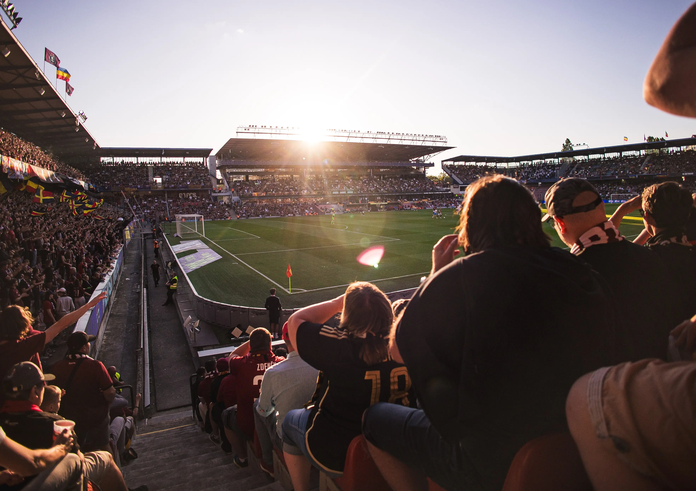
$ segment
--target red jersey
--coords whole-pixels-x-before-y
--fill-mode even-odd
[[[254,425],[253,408],[253,401],[259,397],[261,384],[265,371],[270,367],[284,360],[284,358],[275,356],[271,351],[266,351],[262,352],[253,352],[241,357],[235,357],[230,360],[230,374],[235,376],[237,383],[237,423],[239,427],[246,435],[249,439],[253,438]]]

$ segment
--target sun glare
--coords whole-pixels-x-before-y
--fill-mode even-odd
[[[310,144],[314,144],[320,142],[325,135],[324,131],[318,128],[307,128],[301,130],[300,135],[301,140],[306,142]]]

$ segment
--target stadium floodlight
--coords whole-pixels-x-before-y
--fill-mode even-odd
[[[61,112],[60,114],[63,119],[66,115],[65,111],[61,111]]]
[[[79,132],[79,127],[78,125],[75,129],[75,132]]]
[[[2,50],[1,52],[4,57],[8,57],[9,56],[11,52],[9,48],[6,45]]]
[[[14,5],[6,0],[4,0],[0,5],[9,19],[12,24],[11,30],[17,27],[21,23],[22,19],[16,11]]]
[[[43,96],[45,94],[45,90],[42,86],[38,91],[41,96]]]
[[[85,138],[85,142],[88,143],[89,142],[89,138]]]

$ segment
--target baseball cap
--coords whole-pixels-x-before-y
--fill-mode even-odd
[[[66,293],[66,289],[62,287],[58,289],[57,292],[60,293]]]
[[[271,342],[271,337],[269,332],[264,328],[255,328],[251,333],[249,339],[250,352],[262,351],[266,351],[270,350]]]
[[[39,368],[31,362],[25,361],[14,365],[3,379],[3,392],[8,398],[12,399],[14,395],[27,391],[44,381],[51,381],[55,380],[55,376],[51,374],[43,374]]]
[[[552,217],[560,217],[594,210],[602,201],[599,193],[593,185],[585,179],[575,178],[566,178],[558,181],[551,186],[547,191],[545,195],[545,199],[547,208],[547,213],[541,220],[545,222]],[[590,192],[596,195],[596,199],[589,203],[577,206],[573,204],[575,200],[580,194],[586,192]]]
[[[74,353],[76,352],[86,344],[95,340],[97,336],[88,335],[84,332],[80,331],[76,331],[71,334],[68,338],[66,342],[69,352]]]

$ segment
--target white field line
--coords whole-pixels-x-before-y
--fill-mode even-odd
[[[360,246],[363,244],[357,243],[351,243],[347,244],[337,244],[333,245],[312,247],[291,249],[262,251],[255,252],[241,253],[237,254],[237,256],[264,254],[286,252],[292,252],[318,249],[329,248],[343,247],[348,246]],[[401,239],[392,238],[380,242],[386,242],[397,241]]]
[[[240,263],[244,265],[279,288],[285,292],[289,294],[288,290],[281,285],[277,283],[273,280],[248,264],[240,259],[235,255],[230,252],[212,240],[207,238],[205,238],[217,247],[228,254]]]
[[[242,230],[230,227],[228,229],[237,231],[251,236],[254,238],[259,239],[262,238],[258,236]]]
[[[417,273],[399,276],[372,280],[369,282],[375,283],[397,279],[405,278],[414,276],[425,275],[429,274],[429,272],[420,272],[422,273]],[[350,283],[348,284],[344,284],[305,290],[297,294],[303,293],[307,293],[319,291],[332,289],[342,287],[347,287]]]
[[[397,241],[402,240],[396,238],[378,235],[370,234],[362,232],[353,231],[347,230],[348,226],[344,226],[344,230],[338,229],[334,227],[329,227],[313,225],[303,225],[303,227],[311,227],[324,229],[341,231],[343,232],[355,234],[386,239],[393,241]]]
[[[243,261],[236,255],[230,252],[211,239],[205,237],[204,238],[248,268],[255,272],[262,277],[266,279],[285,292],[292,295],[332,289],[342,287],[346,287],[351,283],[306,290],[297,288],[296,293],[292,293],[283,286],[262,273],[247,263]],[[374,283],[427,274],[429,272],[420,272],[422,273],[417,273],[393,277],[377,279],[371,281]],[[322,247],[313,247],[315,248],[297,249],[293,249],[293,251],[297,250],[316,249]],[[342,245],[328,246],[324,247],[342,247],[345,245],[341,244]],[[401,239],[390,238],[390,241],[396,241]],[[244,253],[238,255],[253,254],[257,254],[255,253]],[[266,251],[269,252],[285,252],[283,251]]]

